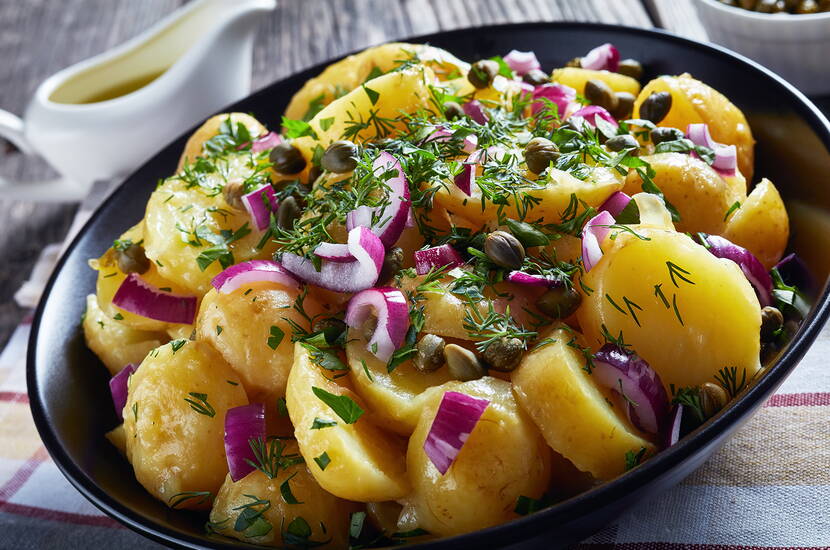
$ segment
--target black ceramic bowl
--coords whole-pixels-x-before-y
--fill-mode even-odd
[[[69,481],[99,508],[134,530],[163,543],[185,548],[239,548],[237,544],[207,538],[203,533],[203,519],[180,511],[173,512],[150,496],[134,479],[132,468],[103,437],[116,424],[107,383],[108,374],[84,343],[79,321],[84,309],[84,297],[95,289],[95,276],[86,259],[99,256],[121,232],[140,219],[157,180],[173,173],[189,131],[136,171],[92,218],[63,256],[36,312],[28,355],[28,382],[33,416],[48,450]],[[412,39],[446,48],[463,59],[472,60],[516,50],[535,50],[545,68],[555,67],[603,42],[612,42],[626,55],[644,62],[646,80],[661,74],[689,72],[725,94],[746,113],[758,140],[756,174],[771,177],[788,201],[793,228],[792,248],[806,259],[817,280],[824,285],[830,270],[830,260],[824,259],[830,237],[818,229],[830,221],[830,194],[825,183],[830,167],[830,124],[801,93],[762,67],[729,52],[664,33],[597,24],[546,23],[498,26],[455,31]],[[728,409],[676,445],[619,478],[545,510],[500,526],[423,545],[430,548],[476,548],[501,546],[554,548],[575,542],[606,525],[631,506],[670,488],[699,467],[768,397],[797,364],[822,327],[828,314],[828,289],[824,288],[793,341],[779,356],[768,374]],[[271,128],[279,127],[280,115],[292,94],[309,78],[321,72],[322,65],[275,83],[225,110],[250,112]]]

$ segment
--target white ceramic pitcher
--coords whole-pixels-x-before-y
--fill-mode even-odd
[[[127,175],[176,136],[222,107],[246,96],[250,92],[252,47],[257,23],[263,13],[274,9],[276,0],[195,0],[140,35],[111,50],[58,72],[39,85],[22,119],[0,109],[0,134],[14,143],[23,153],[40,155],[62,176],[58,181],[39,183],[8,182],[0,179],[0,198],[71,200],[83,197],[93,181]]]

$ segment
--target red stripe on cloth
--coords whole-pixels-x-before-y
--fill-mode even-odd
[[[811,393],[775,394],[766,403],[765,407],[783,407],[806,406],[830,406],[830,392],[815,392]]]
[[[11,498],[28,480],[34,473],[38,466],[44,462],[48,456],[45,448],[41,446],[12,476],[3,486],[0,486],[0,506],[5,501]]]
[[[30,517],[72,524],[116,528],[124,528],[120,523],[106,516],[94,516],[47,509],[31,506],[7,502],[5,503],[0,503],[0,512],[9,513]]]
[[[0,391],[0,402],[8,402],[25,403],[29,403],[29,399],[27,394],[22,392]]]

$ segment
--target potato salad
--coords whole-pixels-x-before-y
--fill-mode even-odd
[[[143,216],[89,265],[97,272],[97,293],[88,297],[83,326],[87,344],[108,370],[118,426],[107,435],[133,467],[136,480],[170,509],[202,511],[208,533],[266,546],[358,548],[399,544],[468,533],[530,514],[636,468],[706,422],[761,376],[807,313],[812,281],[798,256],[787,254],[788,216],[775,184],[753,173],[754,138],[744,114],[722,94],[687,73],[644,79],[650,70],[606,43],[557,67],[542,67],[534,52],[515,51],[469,63],[429,45],[394,43],[368,49],[331,65],[296,92],[277,127],[270,128],[246,113],[224,113],[208,120],[189,138],[175,174],[157,183]]]

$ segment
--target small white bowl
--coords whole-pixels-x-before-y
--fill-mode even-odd
[[[716,0],[695,0],[694,4],[711,42],[725,46],[758,62],[776,72],[806,94],[815,95],[830,94],[830,12],[804,15],[782,14],[764,14],[726,5]]]

